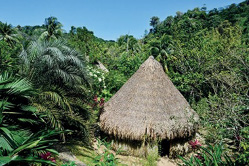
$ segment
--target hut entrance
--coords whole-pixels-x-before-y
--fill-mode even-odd
[[[160,156],[167,156],[165,155],[169,156],[170,148],[170,141],[166,140],[161,140],[163,141],[159,142],[159,149],[158,147]]]

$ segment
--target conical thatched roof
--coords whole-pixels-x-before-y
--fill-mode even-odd
[[[170,140],[176,138],[182,138],[191,136],[195,133],[198,117],[198,116],[190,107],[188,103],[182,95],[176,88],[164,72],[162,67],[159,62],[152,57],[149,57],[140,67],[139,69],[104,106],[104,110],[100,117],[100,127],[104,132],[119,138],[122,139],[139,140],[143,140],[146,138],[154,139],[158,138]]]

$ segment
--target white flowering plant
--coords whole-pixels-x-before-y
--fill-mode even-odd
[[[95,95],[99,96],[101,98],[105,98],[107,101],[112,95],[109,91],[106,85],[106,75],[109,75],[106,72],[93,66],[88,66],[88,70],[89,76],[91,79],[92,90],[91,91],[92,94]]]
[[[106,88],[105,83],[105,72],[103,72],[103,71],[92,66],[88,66],[87,69],[89,73],[89,75],[91,79],[91,83],[94,89],[95,90],[99,91],[100,90]]]

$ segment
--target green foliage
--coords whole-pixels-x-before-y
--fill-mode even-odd
[[[7,164],[8,165],[12,165],[24,163],[40,163],[49,165],[53,165],[55,166],[56,164],[50,161],[39,159],[36,158],[31,156],[27,157],[22,157],[16,156],[14,157],[0,157],[1,161],[0,160],[0,165],[2,166]]]
[[[18,59],[16,53],[18,52],[19,48],[17,45],[14,49],[10,46],[4,41],[0,41],[0,71],[2,72],[6,71],[10,72],[15,73],[18,71],[18,65],[17,67],[18,61]]]
[[[200,150],[197,155],[193,156],[192,155],[189,159],[185,159],[182,157],[180,157],[180,158],[186,166],[200,166],[204,165],[209,166],[232,166],[236,164],[233,162],[231,157],[227,155],[224,151],[225,150],[222,144],[221,143],[213,146],[212,145],[208,145],[207,147],[200,146]]]
[[[20,57],[23,63],[22,69],[26,76],[36,84],[55,85],[63,86],[60,84],[67,84],[71,85],[77,83],[84,83],[86,77],[86,73],[84,61],[83,57],[74,50],[67,46],[66,42],[62,40],[58,40],[54,41],[39,41],[31,42],[28,48],[21,53]]]
[[[124,52],[125,51],[126,53],[130,52],[132,54],[140,52],[140,48],[141,49],[138,41],[131,35],[122,35],[124,36],[120,36],[117,40],[117,44],[119,47],[120,51]]]
[[[10,46],[14,47],[14,43],[15,44],[19,42],[18,40],[18,36],[17,32],[14,28],[13,29],[11,24],[9,24],[0,22],[0,41],[2,40],[8,43]]]
[[[153,152],[150,152],[147,156],[145,162],[142,164],[145,166],[157,166],[157,162],[158,158],[159,157],[157,153]]]
[[[36,108],[29,105],[29,98],[35,94],[31,86],[30,82],[25,79],[17,79],[5,73],[0,74],[0,140],[0,157],[1,165],[23,162],[28,162],[35,163],[33,162],[52,164],[50,165],[55,165],[55,163],[41,159],[39,155],[41,152],[48,151],[55,152],[54,150],[48,149],[53,143],[58,141],[57,139],[51,138],[63,132],[60,131],[50,130],[39,130],[38,124],[42,125],[42,119],[36,111]],[[32,134],[32,130],[37,132]],[[37,127],[35,129],[31,127]]]
[[[39,89],[39,93],[38,97],[32,99],[33,105],[37,107],[38,111],[46,117],[45,119],[52,128],[56,128],[63,131],[65,127],[69,129],[76,130],[77,135],[87,140],[88,138],[87,120],[89,117],[84,101],[88,101],[86,96],[88,92],[87,88],[88,84],[88,79],[86,66],[83,57],[76,51],[70,48],[64,40],[51,40],[49,41],[35,41],[30,43],[29,47],[20,54],[23,63],[21,72],[33,83],[35,87]],[[65,139],[65,134],[61,134],[64,141]],[[61,114],[62,110],[64,114]]]
[[[0,128],[6,133],[0,133],[9,137],[7,139],[10,144],[9,146],[13,147],[14,148],[4,154],[0,155],[0,161],[4,161],[0,164],[4,165],[9,163],[11,164],[21,162],[29,162],[33,163],[35,162],[44,163],[48,164],[55,165],[52,161],[46,160],[40,158],[40,154],[44,152],[45,151],[49,151],[49,149],[48,149],[53,143],[59,141],[55,139],[48,139],[48,138],[61,133],[62,132],[54,131],[42,131],[35,134],[27,135],[24,137],[17,134],[6,129]],[[20,138],[18,139],[14,139],[18,137]],[[1,142],[2,144],[5,142]]]
[[[65,164],[60,165],[62,166],[78,166],[74,163],[76,162],[71,161],[73,162],[71,162]]]
[[[104,152],[101,154],[99,154],[95,157],[93,162],[95,166],[117,166],[119,162],[114,153],[111,148],[111,143],[109,143],[104,140],[102,141],[98,139],[98,147],[104,146]]]
[[[154,28],[150,30],[156,32],[156,29],[159,24],[160,24],[160,20],[159,17],[155,16],[153,16],[150,21],[150,26],[151,26]]]
[[[239,147],[240,145],[240,151],[238,155],[238,157],[236,163],[238,165],[248,165],[249,163],[249,127],[244,127],[241,131],[240,136],[237,137],[238,141],[240,141]]]
[[[42,33],[39,38],[41,40],[47,40],[47,41],[51,40],[55,40],[62,36],[62,28],[61,30],[62,25],[57,19],[57,18],[52,16],[50,17],[49,17],[45,19],[45,24],[44,22],[45,29],[41,29],[42,31]]]
[[[35,121],[31,119],[35,118],[39,115],[36,114],[36,108],[30,106],[29,99],[36,94],[35,93],[35,92],[31,85],[31,84],[28,80],[24,79],[18,79],[12,76],[7,73],[2,73],[0,76],[0,107],[1,105],[0,110],[4,115],[7,122],[13,125],[21,125],[23,126],[33,124],[39,124],[40,121]]]
[[[81,52],[82,55],[89,58],[89,60],[91,63],[95,63],[102,55],[101,55],[103,51],[102,44],[102,40],[94,36],[94,33],[86,28],[87,27],[80,28],[82,27],[75,28],[77,27],[72,26],[70,31],[69,34],[69,43],[74,47]]]
[[[126,81],[127,79],[124,74],[118,72],[113,70],[114,71],[111,71],[106,74],[106,78],[105,81],[107,89],[106,91],[102,91],[107,98],[107,99],[111,97],[112,95],[109,94],[115,94],[115,92],[117,92],[122,86]]]
[[[130,54],[124,53],[123,53],[118,60],[115,65],[116,65],[115,67],[123,74],[128,78],[129,78],[133,75],[135,71],[137,71],[139,67],[142,63],[143,61],[143,57],[142,59],[141,55],[133,56],[128,55]]]

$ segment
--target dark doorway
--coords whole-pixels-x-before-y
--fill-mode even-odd
[[[158,148],[160,157],[161,156],[167,156],[165,155],[169,156],[170,145],[170,141],[166,140],[161,140],[163,141],[159,142],[159,147]]]

